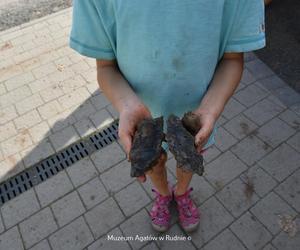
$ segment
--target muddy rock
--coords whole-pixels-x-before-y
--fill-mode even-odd
[[[133,139],[133,144],[130,152],[131,168],[131,177],[138,177],[144,175],[145,171],[149,170],[158,163],[161,155],[165,152],[161,145],[164,139],[163,126],[163,119],[164,118],[160,117],[155,119],[144,119],[138,126]]]
[[[183,168],[184,170],[196,173],[199,175],[203,175],[204,170],[203,163],[203,156],[198,153],[194,143],[195,139],[194,137],[200,128],[200,124],[197,116],[191,112],[187,112],[184,116],[182,120],[178,117],[174,115],[170,115],[167,121],[167,130],[166,139],[168,143],[170,151],[173,153],[176,160],[179,166]]]

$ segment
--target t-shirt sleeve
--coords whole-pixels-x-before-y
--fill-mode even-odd
[[[225,52],[246,52],[259,49],[264,47],[266,42],[265,39],[265,31],[264,0],[245,0],[240,2],[232,27],[227,43],[225,47]]]
[[[110,34],[108,34],[104,26],[99,12],[93,0],[73,0],[73,15],[72,26],[69,43],[70,47],[72,48],[81,54],[90,57],[98,59],[104,59],[111,60],[115,58],[115,54],[113,48]]]

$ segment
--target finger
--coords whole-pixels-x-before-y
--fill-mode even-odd
[[[130,152],[132,144],[132,137],[128,134],[120,134],[120,136],[119,136],[123,145],[125,151],[127,156],[127,158],[130,162]]]
[[[196,134],[195,139],[195,143],[196,147],[198,147],[202,145],[205,140],[207,140],[208,136],[209,136],[210,132],[209,128],[202,127],[198,133]]]
[[[137,178],[140,183],[144,183],[146,180],[146,175],[141,176],[137,177]]]

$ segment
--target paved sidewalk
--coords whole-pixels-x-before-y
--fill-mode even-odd
[[[7,250],[29,249],[33,250],[120,249],[203,249],[207,250],[226,249],[236,250],[249,249],[262,249],[295,250],[300,244],[300,221],[300,96],[284,83],[263,63],[251,53],[246,55],[244,74],[240,85],[218,122],[219,128],[216,145],[210,148],[205,156],[205,177],[194,176],[192,183],[194,190],[193,195],[202,214],[201,224],[198,231],[190,235],[191,239],[147,241],[141,237],[158,236],[150,227],[148,215],[152,199],[149,182],[143,185],[129,177],[129,165],[120,144],[116,142],[6,203],[0,209],[0,249]],[[71,10],[68,9],[35,21],[0,33],[0,178],[1,182],[48,156],[98,129],[118,115],[98,89],[96,81],[95,61],[81,56],[68,48],[68,35],[70,30]],[[170,181],[175,182],[175,162],[171,155],[167,163]],[[186,236],[174,220],[168,235]],[[108,235],[141,238],[124,241],[107,240]]]

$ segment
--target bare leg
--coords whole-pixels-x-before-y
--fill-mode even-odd
[[[166,169],[165,164],[167,160],[167,156],[166,154],[162,154],[161,158],[158,164],[152,168],[152,169],[146,172],[146,176],[147,174],[151,179],[152,182],[154,186],[160,194],[164,196],[169,195],[170,195],[170,192],[168,186],[167,177],[167,173]]]
[[[193,174],[192,172],[185,171],[181,168],[178,167],[178,164],[176,170],[177,181],[175,191],[175,195],[180,195],[184,194],[187,190],[191,181]]]

